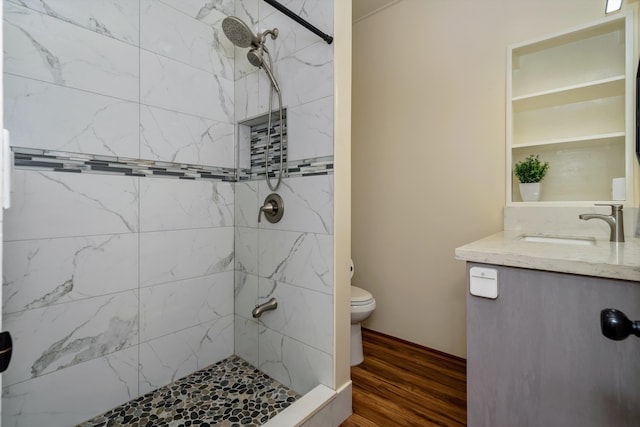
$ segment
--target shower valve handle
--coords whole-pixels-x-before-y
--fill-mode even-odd
[[[274,192],[266,197],[263,206],[260,207],[258,215],[258,222],[261,222],[261,217],[264,212],[264,216],[269,222],[274,223],[278,222],[282,218],[284,211],[284,206],[283,201],[281,197]]]
[[[277,207],[272,201],[268,202],[263,206],[261,207],[260,208],[258,216],[258,222],[261,222],[261,218],[263,211],[266,215],[264,216],[273,214],[274,211],[277,211]]]

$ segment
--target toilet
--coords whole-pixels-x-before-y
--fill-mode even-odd
[[[351,366],[356,366],[364,361],[363,353],[361,327],[361,322],[367,319],[372,313],[376,307],[376,303],[371,293],[361,288],[351,285],[351,356],[350,358]]]
[[[351,314],[351,340],[350,344],[351,350],[350,362],[351,366],[355,366],[363,362],[364,358],[363,353],[361,327],[361,322],[368,318],[372,313],[376,307],[376,303],[371,293],[361,288],[351,285],[351,300],[350,304]],[[353,263],[350,269],[353,275]]]

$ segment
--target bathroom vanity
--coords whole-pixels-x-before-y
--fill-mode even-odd
[[[637,205],[637,169],[634,145],[633,85],[637,58],[635,51],[635,11],[629,10],[601,20],[538,39],[509,46],[507,58],[506,203],[504,214],[504,231],[456,249],[456,258],[467,262],[467,381],[468,423],[469,427],[608,426],[640,426],[640,338],[633,336],[617,342],[601,334],[601,310],[614,307],[635,320],[640,319],[640,244]],[[551,164],[540,202],[522,202],[512,166],[533,153]],[[610,216],[605,208],[594,204],[613,204]]]
[[[640,340],[633,335],[622,341],[613,341],[603,336],[600,327],[600,310],[607,308],[618,308],[634,320],[640,319],[640,238],[627,236],[627,242],[619,244],[609,242],[606,237],[592,240],[590,245],[550,240],[539,242],[522,238],[529,234],[516,230],[502,232],[456,249],[456,258],[467,261],[467,279],[472,266],[497,270],[498,297],[493,299],[467,295],[467,358],[468,426],[637,426],[640,422]],[[533,232],[534,236],[549,237]]]

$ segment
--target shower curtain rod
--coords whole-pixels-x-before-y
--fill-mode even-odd
[[[264,1],[284,14],[297,22],[312,32],[320,37],[330,45],[333,41],[333,37],[323,32],[281,4],[277,1],[273,0],[264,0]]]

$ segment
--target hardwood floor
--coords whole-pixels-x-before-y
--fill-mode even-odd
[[[363,329],[363,347],[365,359],[361,365],[351,368],[351,375],[353,383],[353,413],[340,427],[440,426],[466,426],[466,364],[465,360],[369,330]]]

